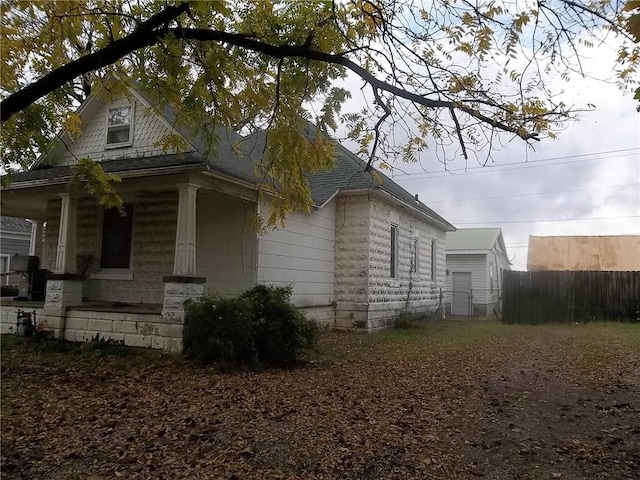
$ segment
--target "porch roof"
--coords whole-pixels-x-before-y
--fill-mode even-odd
[[[204,169],[205,165],[203,158],[198,154],[190,153],[188,154],[173,154],[149,157],[125,158],[101,162],[104,171],[108,173],[122,173],[141,170],[146,170],[158,168],[175,167],[183,166],[187,169],[200,166]],[[42,165],[37,168],[23,172],[12,174],[11,179],[11,183],[2,189],[21,188],[28,186],[33,182],[44,181],[48,184],[62,183],[68,181],[72,174],[72,170],[70,166],[61,166],[55,167]]]

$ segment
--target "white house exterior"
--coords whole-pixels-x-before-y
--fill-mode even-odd
[[[11,257],[15,255],[28,255],[31,235],[31,225],[27,219],[2,216],[0,219],[0,271],[3,275],[0,278],[0,285],[4,286],[13,285],[17,285],[20,278],[18,274],[4,274],[12,270],[11,265]]]
[[[436,310],[441,302],[439,295],[445,280],[445,233],[454,227],[391,180],[365,171],[365,164],[340,145],[336,145],[336,169],[309,177],[314,206],[310,214],[297,212],[289,216],[285,227],[259,235],[254,227],[256,214],[267,217],[270,201],[258,198],[252,155],[238,155],[235,148],[246,139],[225,130],[213,155],[204,149],[201,142],[177,126],[170,115],[159,114],[147,98],[132,90],[129,95],[114,100],[94,94],[80,109],[84,133],[74,140],[63,136],[40,165],[29,171],[13,175],[12,183],[2,189],[3,213],[33,218],[34,239],[45,237],[42,245],[32,245],[32,251],[41,258],[42,267],[51,271],[45,303],[28,305],[59,337],[82,342],[98,334],[130,344],[178,351],[181,347],[184,300],[207,294],[235,295],[258,283],[293,285],[293,301],[313,320],[327,327],[375,330],[383,327],[403,310],[427,313]],[[84,192],[68,192],[66,187],[71,173],[70,166],[85,156],[100,161],[105,171],[116,173],[123,179],[117,188],[126,212],[124,217],[101,206]],[[188,148],[180,152],[164,152],[156,145],[166,135],[182,135]],[[2,334],[13,330],[17,303],[2,308]],[[78,259],[90,260],[85,275],[78,274]]]
[[[480,316],[499,314],[501,307],[501,298],[503,271],[511,269],[501,229],[497,228],[471,228],[467,229],[459,229],[454,232],[446,232],[446,312],[451,315]]]

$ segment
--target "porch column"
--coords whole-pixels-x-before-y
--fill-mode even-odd
[[[173,274],[163,277],[164,287],[164,297],[162,315],[163,322],[168,325],[167,330],[173,333],[162,340],[163,344],[158,347],[171,351],[182,351],[182,328],[185,316],[184,303],[189,299],[196,299],[203,295],[206,278],[196,276],[196,212],[197,186],[187,183],[178,185],[179,197],[175,248]]]
[[[47,281],[44,311],[46,327],[53,330],[55,338],[65,338],[66,311],[69,306],[80,305],[82,301],[83,291],[83,281],[77,278],[76,273],[77,214],[78,200],[68,193],[60,194],[62,200],[56,260],[54,272]]]
[[[196,270],[196,197],[198,186],[187,184],[178,184],[179,194],[179,198],[174,263],[173,275],[195,276]]]
[[[42,230],[43,222],[39,220],[30,220],[32,225],[29,249],[29,256],[42,256]]]
[[[55,271],[56,274],[72,273],[76,273],[76,247],[77,225],[77,207],[78,203],[77,199],[67,193],[61,194],[62,202],[61,208]]]

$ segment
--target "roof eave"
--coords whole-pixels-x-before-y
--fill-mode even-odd
[[[367,189],[339,190],[339,195],[351,195],[368,194],[380,197],[386,200],[391,200],[391,202],[403,208],[407,208],[417,215],[421,217],[431,224],[441,228],[445,231],[454,231],[457,229],[453,225],[445,221],[444,223],[422,211],[398,197],[385,190],[379,186],[375,186]]]
[[[205,166],[202,164],[191,164],[189,165],[183,165],[156,167],[147,168],[132,170],[126,170],[107,172],[110,174],[114,174],[123,179],[179,173],[187,171],[204,170]],[[21,181],[13,181],[8,185],[1,188],[2,191],[6,191],[59,185],[67,183],[70,179],[72,175],[66,175],[52,179],[45,179]]]

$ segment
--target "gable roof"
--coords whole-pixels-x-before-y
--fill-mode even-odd
[[[378,170],[372,168],[369,172],[366,168],[367,164],[344,146],[336,142],[336,168],[309,176],[308,181],[312,192],[312,196],[316,205],[321,205],[329,199],[339,191],[378,189],[392,196],[410,206],[439,223],[448,230],[455,230],[454,226],[398,184]]]
[[[406,190],[380,171],[374,168],[367,170],[367,163],[361,159],[343,145],[334,140],[335,150],[335,168],[311,174],[307,178],[313,202],[316,207],[321,207],[334,196],[340,192],[361,191],[382,191],[409,206],[428,217],[448,231],[456,230],[454,226]],[[260,132],[245,140],[247,148],[253,151],[261,152],[264,147],[264,132]],[[309,122],[308,127],[308,135],[314,135],[319,129]]]
[[[447,232],[446,237],[446,248],[447,252],[456,250],[469,251],[487,251],[492,249],[499,238],[501,242],[501,247],[506,253],[506,249],[502,239],[502,232],[500,228],[467,228],[465,229],[459,229],[454,232]]]
[[[157,169],[192,170],[207,170],[229,176],[256,185],[255,165],[260,159],[264,142],[264,132],[250,137],[244,137],[229,129],[222,127],[215,128],[214,134],[218,140],[212,150],[202,134],[189,128],[180,122],[175,112],[167,106],[158,112],[165,122],[177,131],[196,150],[185,154],[172,154],[102,161],[101,165],[106,172],[127,176],[134,173],[141,174],[146,170],[154,169],[157,174],[162,173]],[[334,169],[313,174],[307,178],[315,206],[320,207],[336,194],[341,192],[376,189],[386,193],[422,213],[447,230],[455,230],[454,226],[399,185],[378,170],[366,171],[367,164],[341,144],[335,141],[336,165]],[[15,188],[22,182],[49,184],[66,182],[71,176],[71,168],[67,166],[55,167],[37,164],[35,169],[11,175]],[[136,90],[131,90],[136,96],[152,106],[158,102]],[[79,109],[84,109],[86,104],[96,98],[92,95]],[[309,133],[317,131],[316,127],[309,123]]]
[[[31,234],[31,223],[25,219],[16,217],[0,216],[0,231],[4,233],[6,232]]]
[[[530,236],[528,250],[527,269],[531,271],[550,270],[560,270],[579,271],[583,270],[598,271],[640,271],[640,235],[622,235],[618,236],[550,236],[546,237]]]

